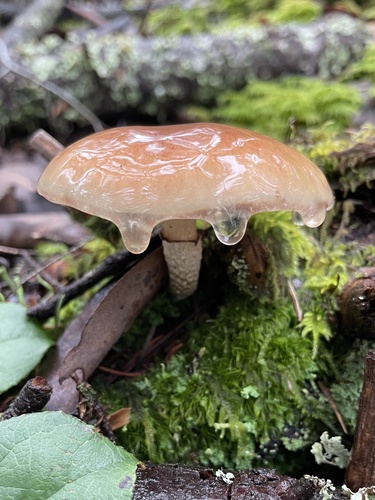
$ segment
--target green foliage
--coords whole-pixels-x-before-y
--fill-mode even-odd
[[[349,131],[344,134],[331,133],[312,134],[311,139],[311,143],[307,151],[310,158],[326,171],[331,180],[338,182],[345,198],[350,192],[353,193],[361,186],[366,184],[369,188],[371,183],[375,178],[375,169],[374,165],[375,149],[374,141],[375,135],[375,127],[371,124],[364,124],[358,131]]]
[[[183,350],[172,358],[167,365],[159,363],[142,379],[118,383],[116,390],[106,394],[107,401],[120,406],[126,404],[132,407],[131,422],[120,434],[121,441],[137,456],[157,462],[177,461],[228,467],[249,467],[264,463],[264,451],[270,442],[281,441],[291,454],[302,447],[308,448],[328,426],[338,433],[334,415],[325,398],[316,389],[316,381],[336,376],[332,355],[338,360],[342,377],[332,387],[332,396],[343,406],[350,402],[350,409],[343,410],[344,420],[354,421],[357,405],[350,395],[346,400],[347,386],[342,386],[341,380],[356,381],[350,392],[357,397],[361,379],[360,370],[351,371],[350,363],[335,345],[342,346],[343,342],[335,339],[332,318],[336,307],[336,297],[349,277],[349,268],[363,265],[369,252],[354,241],[350,247],[328,239],[318,242],[314,236],[320,233],[294,225],[290,213],[276,212],[269,214],[258,214],[250,219],[249,229],[262,239],[272,256],[274,279],[280,289],[273,299],[235,292],[233,288],[222,289],[225,294],[224,304],[215,318],[191,327],[191,334]],[[159,312],[169,303],[167,295],[155,309],[157,314],[155,319],[152,304],[137,329],[137,335],[148,330],[147,321],[163,322]],[[282,283],[287,280],[293,283],[299,306],[304,314],[302,322],[298,323],[295,311]],[[290,439],[285,428],[300,428],[299,437]],[[267,465],[280,465],[284,457],[277,453]],[[355,354],[356,364],[361,355]]]
[[[147,18],[147,30],[153,34],[162,36],[187,35],[208,31],[209,27],[207,13],[206,9],[199,6],[195,6],[189,9],[187,9],[179,5],[171,5],[160,9],[156,9],[150,12]]]
[[[271,22],[276,23],[281,23],[296,22],[305,23],[310,22],[317,18],[322,13],[322,6],[317,2],[310,0],[300,0],[297,2],[294,0],[280,0],[278,3],[277,8],[266,14],[266,19]]]
[[[250,128],[282,140],[286,138],[291,125],[294,129],[320,126],[325,122],[330,122],[331,130],[341,130],[349,124],[352,117],[359,107],[361,102],[358,92],[342,83],[334,83],[305,77],[293,76],[277,81],[253,81],[240,91],[223,93],[219,96],[217,105],[213,113],[215,118],[233,124]]]
[[[294,216],[289,212],[278,211],[269,213],[260,213],[253,216],[249,222],[249,227],[266,245],[270,251],[270,255],[275,269],[277,269],[279,275],[289,278],[294,277],[299,272],[300,260],[310,258],[316,253],[316,244],[304,228],[294,223],[293,218]]]
[[[146,23],[148,33],[161,36],[190,35],[202,32],[209,32],[222,30],[228,27],[249,25],[249,22],[258,23],[260,19],[271,23],[310,22],[317,18],[323,10],[317,2],[309,0],[300,0],[296,3],[292,0],[218,0],[214,2],[206,2],[201,5],[196,4],[189,8],[178,5],[166,6],[149,12]]]
[[[178,5],[167,6],[157,9],[151,10],[147,16],[146,25],[147,32],[158,36],[191,35],[203,32],[210,32],[225,29],[225,27],[243,25],[251,20],[252,16],[263,15],[267,8],[272,8],[276,2],[272,0],[263,1],[259,0],[218,0],[214,2],[206,2],[201,5],[196,4],[189,8]],[[282,19],[283,11],[286,18],[285,12],[290,8],[287,6],[278,10],[280,19]],[[297,12],[306,11],[306,5]],[[306,0],[302,2],[308,4]]]
[[[0,303],[0,322],[1,326],[0,333],[0,393],[4,392],[24,379],[38,364],[45,353],[53,342],[42,328],[34,321],[26,317],[26,308],[22,305],[10,303]]]
[[[259,305],[244,297],[228,301],[221,309],[216,318],[203,324],[194,331],[183,353],[174,356],[168,365],[157,366],[144,380],[123,383],[123,389],[133,410],[131,421],[123,435],[123,440],[127,447],[139,456],[159,462],[170,461],[198,462],[229,467],[249,467],[256,459],[255,448],[258,442],[268,440],[271,433],[280,433],[285,422],[296,423],[303,408],[303,389],[306,379],[312,378],[317,368],[311,356],[311,341],[301,337],[295,327],[295,315],[289,300],[280,300],[277,304]]]
[[[353,435],[355,431],[358,408],[358,402],[362,388],[363,382],[364,361],[369,349],[374,349],[375,345],[374,342],[357,340],[352,344],[342,339],[337,339],[333,346],[337,353],[335,357],[335,364],[338,368],[334,381],[329,388],[331,396],[347,428],[349,435]],[[319,393],[315,400],[312,396],[307,404],[310,409],[310,418],[313,420],[319,419],[324,425],[324,429],[328,429],[336,435],[342,435],[343,432],[326,398]]]
[[[96,238],[85,243],[76,251],[72,252],[70,248],[63,243],[47,242],[42,242],[37,245],[36,249],[38,257],[46,262],[57,260],[64,263],[65,267],[65,279],[76,279],[93,268],[98,265],[107,257],[115,253],[116,249],[110,242],[102,238]]]
[[[322,313],[321,308],[317,307],[315,310],[306,312],[303,317],[302,321],[300,322],[299,327],[302,329],[301,332],[302,337],[305,337],[311,334],[313,343],[313,358],[315,358],[317,354],[319,341],[322,336],[325,340],[330,340],[332,336],[332,332],[330,327],[326,319]]]
[[[25,306],[25,300],[23,286],[22,281],[20,276],[17,272],[15,273],[10,273],[5,266],[0,265],[0,280],[7,286],[11,293],[12,293],[16,296],[19,303]],[[5,302],[6,300],[4,294],[0,293],[0,302]]]
[[[351,81],[361,79],[365,79],[375,84],[375,43],[371,43],[366,46],[363,54],[361,59],[351,64],[344,73],[341,78],[342,81]]]
[[[135,473],[138,461],[131,455],[96,432],[94,428],[69,415],[59,412],[46,412],[19,416],[0,423],[0,498],[7,499],[45,500],[49,499],[62,500],[67,498],[114,499],[131,499],[135,478]]]
[[[115,247],[105,239],[99,238],[95,238],[82,245],[79,249],[73,252],[65,245],[61,243],[45,242],[40,243],[37,247],[37,255],[47,266],[51,263],[59,262],[63,271],[63,276],[67,282],[77,279],[97,266],[107,257],[116,251]],[[110,278],[106,278],[88,290],[82,295],[75,299],[70,301],[67,305],[57,309],[56,316],[47,322],[47,326],[54,328],[60,328],[65,325],[75,317],[82,309],[87,302]],[[47,283],[39,278],[40,283],[46,287],[46,296],[55,294],[55,290]]]

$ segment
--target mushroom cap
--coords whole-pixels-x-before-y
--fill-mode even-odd
[[[243,237],[249,217],[258,212],[285,210],[298,212],[306,226],[315,227],[324,222],[326,211],[333,206],[334,198],[325,176],[314,164],[300,153],[286,145],[264,135],[248,130],[220,124],[199,123],[192,124],[152,127],[148,126],[114,128],[96,133],[81,140],[66,148],[50,162],[38,182],[38,192],[51,201],[72,207],[84,212],[110,220],[119,227],[126,247],[133,253],[141,253],[147,248],[153,228],[160,222],[171,219],[204,219],[212,225],[219,240],[226,244],[235,244]]]

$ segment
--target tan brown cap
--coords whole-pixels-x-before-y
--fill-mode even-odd
[[[52,160],[39,180],[38,191],[47,199],[114,222],[119,228],[126,247],[133,253],[141,253],[147,248],[153,228],[162,221],[173,219],[203,219],[211,224],[219,240],[226,244],[235,244],[243,237],[249,217],[258,212],[285,210],[298,212],[306,226],[315,227],[324,222],[326,211],[333,207],[334,199],[325,176],[312,162],[295,150],[273,139],[249,130],[213,123],[192,124],[152,127],[148,126],[115,128],[96,133],[68,147]]]

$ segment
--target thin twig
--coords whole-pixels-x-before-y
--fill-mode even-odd
[[[326,388],[322,382],[318,381],[317,383],[322,393],[326,398],[329,404],[334,412],[337,419],[342,429],[345,434],[348,434],[348,431],[341,415],[331,395],[329,390]]]
[[[54,315],[58,305],[62,306],[71,300],[75,298],[108,276],[112,276],[118,274],[126,269],[134,260],[127,250],[123,250],[115,254],[108,256],[105,260],[94,269],[90,271],[69,285],[62,287],[58,294],[51,298],[46,300],[31,308],[27,311],[28,316],[44,320]]]
[[[134,372],[124,372],[120,370],[113,369],[100,365],[99,364],[98,368],[100,371],[114,375],[122,377],[134,378],[140,376],[144,376],[146,373],[146,371]]]

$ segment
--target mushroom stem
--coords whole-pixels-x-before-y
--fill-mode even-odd
[[[179,299],[183,299],[193,294],[197,288],[199,276],[202,254],[202,246],[200,237],[196,227],[196,222],[193,218],[189,220],[170,220],[163,222],[161,234],[163,241],[164,256],[168,267],[171,292]]]

